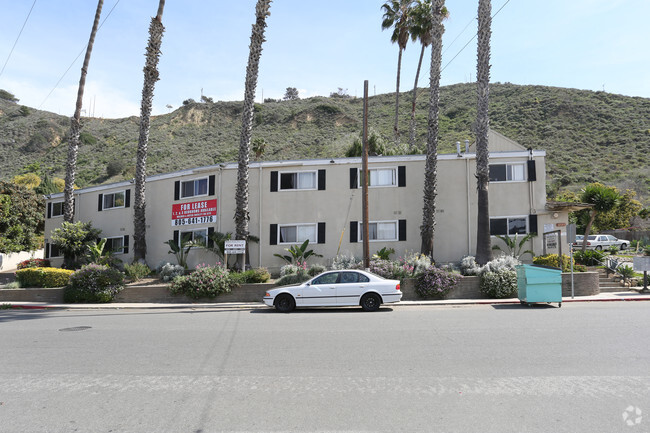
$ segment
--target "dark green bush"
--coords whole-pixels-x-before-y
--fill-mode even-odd
[[[124,287],[124,274],[116,269],[101,265],[93,264],[83,266],[80,270],[73,273],[68,284],[64,290],[64,302],[78,302],[101,303],[111,302],[115,297]]]
[[[222,293],[229,293],[237,284],[233,279],[229,271],[221,266],[209,266],[199,265],[194,271],[187,275],[178,276],[174,278],[170,286],[171,293],[176,294],[182,294],[195,299],[206,297],[212,298],[217,296]]]
[[[16,270],[16,278],[21,287],[62,287],[68,284],[69,279],[73,272],[73,271],[63,269],[47,267],[38,267],[34,268],[27,268]]]
[[[262,268],[251,269],[243,272],[233,273],[232,271],[230,275],[234,282],[238,284],[248,284],[265,283],[269,280],[271,276],[267,269],[262,267]]]
[[[576,262],[582,265],[589,266],[596,266],[601,265],[604,259],[605,255],[603,252],[596,250],[586,250],[584,253],[580,250],[574,252],[574,258]]]
[[[430,266],[419,274],[416,280],[415,291],[417,295],[423,298],[436,299],[444,299],[453,288],[457,286],[462,276],[433,266]]]
[[[516,271],[505,269],[501,269],[495,272],[483,272],[480,276],[480,289],[483,294],[490,298],[508,298],[517,296],[518,289],[517,286],[517,278]]]
[[[137,281],[151,274],[151,269],[144,263],[136,262],[132,264],[126,264],[124,265],[126,277],[133,281]]]
[[[299,284],[312,278],[304,273],[297,273],[295,274],[289,274],[282,277],[275,282],[276,286],[294,285]]]

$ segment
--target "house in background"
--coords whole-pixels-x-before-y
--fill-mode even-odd
[[[286,253],[285,249],[309,239],[311,248],[323,257],[309,260],[328,265],[338,253],[362,257],[362,191],[360,183],[361,158],[335,158],[331,159],[252,162],[249,171],[249,232],[259,238],[259,243],[249,243],[250,262],[253,267],[264,266],[275,272],[284,264],[274,253]],[[175,262],[166,242],[172,239],[178,242],[185,237],[204,240],[213,232],[235,232],[234,216],[237,163],[228,163],[151,176],[146,180],[147,262],[151,268],[162,262]],[[490,131],[490,205],[491,231],[493,235],[523,235],[533,232],[538,234],[525,249],[532,249],[536,255],[569,251],[565,236],[569,210],[548,206],[545,197],[545,152],[526,149],[494,131]],[[421,155],[369,157],[369,226],[371,254],[384,247],[393,248],[397,256],[419,251],[425,157]],[[438,188],[433,259],[438,263],[459,262],[462,257],[475,254],[477,205],[475,172],[476,156],[471,146],[468,151],[438,156]],[[85,221],[102,230],[101,236],[107,238],[107,248],[117,251],[116,256],[125,262],[132,262],[133,212],[131,204],[134,185],[129,181],[75,190],[75,221]],[[62,223],[63,193],[47,196],[45,232],[47,256],[55,266],[61,264],[63,258],[49,240],[51,232]],[[215,263],[217,256],[201,248],[193,248],[188,257],[189,266]],[[559,233],[554,242],[543,242],[545,232]],[[500,244],[500,240],[493,236],[493,244]]]

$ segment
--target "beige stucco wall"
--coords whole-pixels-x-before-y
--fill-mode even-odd
[[[362,242],[350,242],[350,221],[362,220],[362,188],[350,189],[350,167],[362,167],[360,158],[251,163],[249,173],[249,231],[260,238],[259,244],[250,243],[251,266],[265,266],[274,271],[284,263],[272,254],[284,252],[288,245],[270,245],[270,224],[325,223],[325,242],[309,246],[325,257],[311,261],[328,265],[339,252],[362,257]],[[176,262],[165,242],[173,237],[171,210],[174,204],[217,198],[217,222],[209,225],[216,231],[234,233],[235,192],[237,173],[237,164],[226,164],[149,177],[147,184],[147,263],[154,268],[161,261]],[[459,261],[463,256],[475,253],[477,207],[475,169],[475,154],[440,155],[438,161],[438,187],[434,259],[440,263]],[[384,241],[370,242],[370,254],[384,247],[396,249],[395,257],[420,250],[419,228],[422,218],[423,177],[425,158],[421,155],[391,157],[371,157],[369,168],[389,168],[406,167],[406,186],[369,188],[369,221],[389,221],[406,220],[406,241]],[[548,224],[567,223],[567,213],[559,213],[557,219],[545,209],[545,152],[530,152],[519,147],[507,151],[491,153],[490,164],[526,162],[531,156],[536,162],[537,181],[531,182],[491,182],[489,191],[491,217],[537,215],[539,232]],[[117,256],[126,262],[132,261],[133,241],[133,191],[131,191],[131,207],[101,211],[97,209],[98,195],[134,188],[128,181],[117,184],[76,191],[76,220],[91,221],[94,226],[102,229],[102,237],[129,235],[131,239],[129,253]],[[271,192],[271,172],[317,171],[325,170],[325,190],[296,190]],[[215,175],[215,196],[174,200],[174,182],[206,177]],[[190,253],[189,264],[214,263],[217,257],[199,248]],[[46,219],[46,239],[51,230],[59,226],[62,218]],[[538,254],[542,253],[542,235],[532,240],[532,249]],[[55,195],[47,201],[61,200],[61,195]],[[568,245],[563,244],[563,252],[568,252]],[[191,228],[208,227],[200,224]],[[501,242],[493,237],[493,243]]]

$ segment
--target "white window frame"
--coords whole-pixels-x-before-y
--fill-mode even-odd
[[[372,236],[369,240],[369,242],[384,242],[399,241],[399,224],[398,220],[384,220],[382,221],[369,221],[369,226],[380,224],[393,224],[395,228],[394,234],[395,234],[394,238],[388,238],[384,239],[378,238],[373,239]],[[358,242],[363,242],[363,223],[358,221],[358,228],[357,232],[358,236]],[[379,233],[378,228],[377,230],[377,236]]]
[[[523,236],[530,233],[530,220],[529,215],[510,215],[508,216],[502,216],[490,217],[490,221],[500,219],[506,219],[506,224],[507,230],[506,228],[507,234],[502,234],[494,235],[496,234],[491,234],[492,237],[499,236],[503,236],[507,235],[509,236],[513,236],[516,234],[509,234],[509,228],[510,220],[519,219],[524,219],[526,223],[525,234],[517,234]]]
[[[317,190],[318,186],[318,174],[317,170],[305,170],[303,171],[286,171],[278,173],[278,191],[299,191]],[[297,184],[295,188],[282,188],[282,176],[288,174],[296,174],[296,182]],[[313,187],[306,188],[300,186],[300,174],[307,174],[305,173],[313,174],[313,181],[314,179]]]
[[[307,239],[309,239],[310,243],[314,243],[314,244],[318,242],[318,223],[292,223],[290,224],[278,224],[277,231],[277,235],[278,245],[291,245],[302,244]],[[296,228],[296,241],[289,242],[285,242],[281,241],[281,228],[294,227]],[[313,227],[314,239],[308,238],[300,239],[298,235],[299,227]]]
[[[527,178],[526,166],[526,162],[509,162],[507,163],[498,163],[488,164],[491,166],[498,166],[502,165],[506,167],[506,180],[490,180],[490,182],[499,183],[505,183],[526,182]],[[514,173],[513,168],[516,166],[521,167],[522,179],[512,179]],[[510,179],[507,177],[510,172]]]
[[[179,193],[180,199],[183,199],[197,197],[208,196],[210,187],[209,177],[203,177],[199,178],[186,180],[180,180],[180,189]],[[205,180],[206,184],[206,192],[203,194],[197,194],[197,188],[198,190],[197,182],[203,181],[201,180]],[[191,182],[193,183],[193,195],[185,195],[184,185]]]
[[[369,182],[368,188],[389,188],[398,187],[399,180],[398,179],[398,167],[394,166],[395,167],[377,167],[369,168],[368,171],[369,178],[372,178],[372,172],[375,172],[383,170],[392,170],[392,183],[384,185],[371,185]],[[358,169],[357,176],[357,188],[362,187],[361,182],[362,176],[361,169]]]
[[[51,202],[51,211],[50,218],[54,218],[63,217],[64,215],[64,201],[58,201],[54,202]],[[56,214],[54,213],[55,205],[58,205],[59,203],[61,208],[61,212],[60,214]]]
[[[208,237],[208,229],[209,228],[205,227],[203,228],[194,228],[187,230],[179,230],[178,246],[180,247],[184,238],[184,234],[191,233],[192,233],[192,237],[191,237],[190,241],[194,241],[195,239],[195,235],[193,235],[197,232],[204,232],[203,240],[204,238],[207,245]]]
[[[126,202],[126,190],[122,190],[120,191],[116,191],[111,193],[107,193],[103,194],[102,199],[102,210],[108,210],[125,208]],[[112,196],[113,196],[113,205],[115,202],[115,195],[121,193],[123,197],[123,205],[119,206],[106,207],[106,201],[107,197]]]
[[[113,236],[111,237],[106,237],[107,242],[107,244],[109,240],[111,240],[111,244],[113,239],[120,239],[121,243],[121,246],[119,250],[111,249],[111,253],[115,255],[120,255],[124,254],[124,237],[122,236]],[[106,250],[106,246],[105,244],[105,248]]]

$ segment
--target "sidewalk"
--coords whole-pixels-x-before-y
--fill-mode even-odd
[[[54,309],[77,310],[104,310],[127,309],[262,309],[269,308],[261,302],[219,303],[117,303],[95,304],[56,304],[37,302],[18,302],[4,301],[0,305],[5,306],[11,305],[13,309]],[[458,299],[438,300],[404,301],[394,304],[385,304],[384,307],[393,307],[397,308],[413,306],[495,305],[504,304],[519,304],[520,302],[516,297],[506,299]],[[650,293],[624,292],[616,292],[614,293],[602,293],[594,296],[570,297],[563,297],[562,303],[587,302],[642,301],[650,301]],[[557,306],[557,302],[550,305]]]

